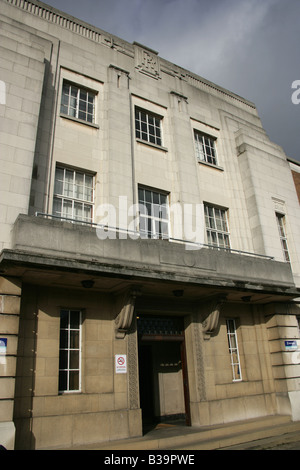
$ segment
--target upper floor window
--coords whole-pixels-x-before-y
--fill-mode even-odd
[[[54,195],[53,204],[53,215],[69,219],[81,221],[89,223],[93,222],[94,186],[94,177],[90,174],[67,168],[57,167],[55,175]]]
[[[230,248],[230,240],[227,216],[227,210],[209,205],[206,204],[204,207],[207,238],[207,243],[212,246],[223,248]]]
[[[61,103],[61,113],[66,115],[72,117],[91,123],[95,123],[95,94],[89,90],[82,88],[70,83],[64,81],[63,85]]]
[[[197,160],[200,162],[205,162],[216,166],[218,165],[215,144],[215,138],[211,137],[194,130],[194,136],[196,152]]]
[[[136,138],[142,139],[144,141],[160,146],[162,146],[162,133],[161,126],[162,118],[159,116],[139,108],[135,108],[135,120]]]
[[[162,238],[169,239],[169,219],[168,194],[139,187],[138,192],[139,204],[139,211],[140,233],[142,238]]]
[[[276,213],[277,224],[283,253],[284,259],[286,262],[290,262],[287,240],[285,229],[285,218],[284,214]]]

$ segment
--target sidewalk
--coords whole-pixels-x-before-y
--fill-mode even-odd
[[[214,426],[196,427],[189,427],[185,426],[181,423],[161,423],[141,437],[101,443],[95,443],[87,445],[73,447],[67,450],[103,450],[107,451],[120,450],[215,450],[227,449],[240,450],[252,447],[256,445],[260,447],[264,443],[256,441],[270,439],[265,444],[271,444],[275,442],[284,443],[285,438],[293,436],[294,442],[300,441],[300,421],[292,422],[289,416],[270,416],[267,417]]]

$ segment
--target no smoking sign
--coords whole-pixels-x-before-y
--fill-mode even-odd
[[[125,355],[115,355],[115,370],[117,374],[120,373],[127,373],[127,356]]]

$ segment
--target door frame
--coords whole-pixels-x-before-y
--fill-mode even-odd
[[[140,336],[138,340],[140,344],[144,344],[148,342],[175,342],[180,343],[180,350],[182,369],[182,375],[184,396],[185,414],[185,422],[186,426],[191,426],[190,398],[189,391],[188,372],[186,350],[185,341],[185,337],[184,333],[181,335],[174,335],[152,334],[144,334]]]

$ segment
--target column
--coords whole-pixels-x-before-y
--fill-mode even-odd
[[[15,434],[15,426],[13,422],[15,384],[18,340],[21,291],[21,281],[15,278],[8,278],[0,277],[0,444],[9,450],[14,450]]]
[[[300,420],[300,341],[298,324],[296,315],[299,315],[300,311],[299,307],[294,304],[277,303],[279,304],[271,304],[265,307],[267,328],[271,354],[271,359],[279,414],[290,414],[294,421]]]

